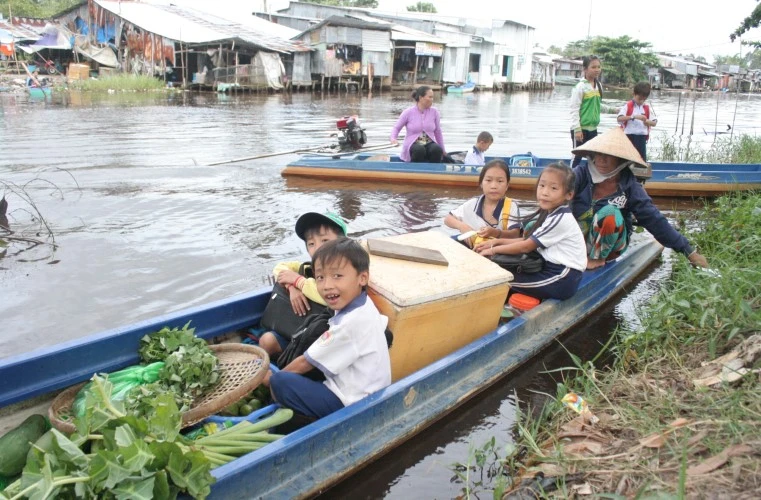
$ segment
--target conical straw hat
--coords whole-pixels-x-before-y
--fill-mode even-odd
[[[615,127],[595,137],[572,151],[573,154],[586,156],[595,153],[600,153],[624,159],[645,167],[647,166],[644,160],[620,127]]]

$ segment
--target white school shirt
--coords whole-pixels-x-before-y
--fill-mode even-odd
[[[459,220],[467,224],[476,231],[486,226],[502,229],[501,222],[501,216],[504,203],[504,199],[497,204],[493,216],[498,220],[497,224],[489,224],[483,217],[483,203],[486,196],[482,195],[471,199],[449,213]],[[522,227],[522,224],[518,220],[520,216],[520,209],[515,200],[512,200],[508,220],[507,229],[513,229]]]
[[[549,214],[543,223],[530,237],[538,244],[537,250],[545,260],[553,263],[582,271],[586,270],[587,259],[586,243],[582,232],[569,206],[560,206]]]
[[[648,127],[640,120],[628,120],[624,125],[624,133],[630,135],[649,135]],[[630,100],[621,107],[617,116],[627,116],[628,102],[633,102],[633,107],[632,116],[641,115],[645,115],[644,105],[640,106]],[[656,117],[652,107],[648,105],[649,109],[649,120],[655,120]]]
[[[485,164],[485,160],[484,155],[476,146],[473,146],[464,159],[463,164],[468,165],[476,165],[481,166]]]
[[[328,320],[329,329],[305,351],[305,357],[308,362],[322,371],[326,377],[325,385],[347,406],[391,384],[391,367],[388,347],[385,335],[388,318],[380,313],[365,292]]]

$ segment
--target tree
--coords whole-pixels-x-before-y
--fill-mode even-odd
[[[628,36],[622,36],[617,38],[601,37],[596,37],[590,40],[591,53],[596,54],[603,62],[603,70],[606,83],[628,85],[647,78],[646,67],[660,67],[659,59],[650,50],[652,44],[633,39]]]
[[[564,55],[564,50],[560,47],[553,45],[551,45],[547,50],[548,54]]]
[[[415,5],[407,6],[407,11],[415,12],[437,13],[437,10],[433,4],[429,2],[418,1]]]
[[[311,3],[336,6],[347,7],[378,8],[378,0],[309,0]]]
[[[761,3],[755,7],[750,16],[746,17],[738,28],[732,34],[728,35],[733,43],[737,39],[735,38],[741,37],[744,33],[753,28],[758,27],[761,22]]]
[[[566,57],[574,59],[579,58],[583,56],[592,54],[590,43],[591,42],[588,38],[583,40],[580,40],[567,43],[565,50],[561,53]]]
[[[7,18],[11,14],[14,16],[40,18],[48,18],[80,3],[82,0],[14,0],[11,2],[6,2],[0,6],[0,12]]]
[[[744,59],[747,65],[746,67],[749,69],[761,69],[761,49],[756,48],[744,56]]]
[[[730,56],[714,55],[714,64],[718,66],[721,65],[737,65],[744,68],[747,66],[747,61],[740,56],[740,54],[737,54]]]

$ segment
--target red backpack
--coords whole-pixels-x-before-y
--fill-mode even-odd
[[[633,115],[634,104],[635,104],[633,100],[629,100],[627,103],[626,117]],[[643,107],[645,116],[649,121],[650,115],[650,108],[648,104],[644,104]],[[651,126],[647,126],[646,141],[649,140],[650,130]],[[621,123],[621,127],[625,129],[626,123]]]

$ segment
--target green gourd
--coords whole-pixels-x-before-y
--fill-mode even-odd
[[[0,475],[5,476],[12,477],[21,473],[26,463],[28,453],[33,443],[39,439],[48,429],[48,421],[43,415],[35,414],[27,418],[17,427],[8,432],[0,438]]]

